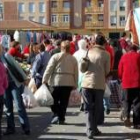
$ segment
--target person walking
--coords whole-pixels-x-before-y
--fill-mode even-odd
[[[6,109],[5,114],[6,114],[7,122],[7,126],[6,131],[2,134],[6,135],[10,135],[15,133],[15,122],[14,122],[13,101],[14,100],[15,105],[17,109],[19,116],[19,120],[22,128],[24,132],[24,134],[29,135],[30,133],[30,127],[28,118],[25,107],[23,102],[22,95],[22,94],[24,90],[24,86],[27,85],[27,79],[26,75],[19,66],[18,70],[17,68],[16,70],[21,72],[20,73],[24,81],[23,82],[19,81],[19,78],[18,79],[16,75],[15,77],[15,73],[9,69],[10,67],[8,65],[6,58],[7,58],[13,63],[12,67],[17,64],[16,63],[15,59],[9,54],[7,53],[3,55],[1,59],[4,64],[5,65],[7,69],[8,81],[8,87],[5,92],[4,97],[4,101]]]
[[[8,82],[6,70],[2,62],[0,60],[0,70],[1,74],[0,79],[0,140],[2,135],[1,128],[1,124],[3,111],[3,107],[4,101],[3,96],[7,87],[8,87]],[[2,51],[2,47],[0,44],[0,56],[1,58]]]
[[[99,135],[102,133],[98,130],[97,126],[100,121],[99,119],[101,118],[100,115],[102,114],[103,110],[103,96],[104,94],[106,77],[110,71],[110,57],[104,46],[106,41],[104,36],[100,34],[99,33],[96,37],[95,42],[96,43],[93,48],[90,49],[88,53],[89,62],[88,69],[84,74],[82,82],[82,95],[84,103],[84,108],[86,115],[87,136],[87,137],[92,140],[94,136]]]
[[[87,51],[88,51],[86,47],[87,47],[87,43],[85,39],[82,39],[78,41],[78,44],[79,50],[74,53],[73,55],[76,59],[78,64],[78,89],[81,94],[81,84],[83,76],[83,74],[80,70],[80,63],[82,58],[86,56]],[[83,100],[81,96],[81,103],[80,110],[83,111]]]
[[[53,89],[52,95],[54,99],[54,105],[51,106],[51,109],[53,113],[53,117],[51,123],[54,124],[64,124],[65,122],[65,116],[67,108],[70,95],[72,89],[77,88],[78,78],[78,65],[76,59],[72,56],[70,54],[70,45],[69,41],[63,41],[61,44],[61,52],[53,55],[50,60],[45,71],[43,78],[42,83],[49,84]]]
[[[124,123],[126,127],[130,127],[131,126],[130,117],[130,113],[132,105],[133,107],[133,127],[135,128],[139,128],[140,130],[140,55],[137,51],[138,49],[138,45],[134,44],[130,47],[130,51],[121,57],[121,59],[119,63],[118,72],[119,78],[121,79],[122,83],[122,87],[124,91],[124,108],[125,116]]]
[[[34,61],[33,64],[31,71],[31,75],[33,79],[34,78],[35,79],[36,87],[39,88],[41,86],[42,82],[42,78],[47,65],[50,59],[51,55],[50,56],[49,52],[45,51],[45,47],[43,43],[39,45],[39,54],[36,55],[38,56],[36,56]]]

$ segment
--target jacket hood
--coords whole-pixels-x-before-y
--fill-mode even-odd
[[[83,39],[82,39],[78,41],[78,44],[79,50],[87,50],[86,46],[87,48],[87,42]]]

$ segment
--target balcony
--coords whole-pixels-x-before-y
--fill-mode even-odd
[[[70,22],[53,22],[52,21],[51,26],[56,27],[59,29],[69,29],[70,27]]]
[[[104,12],[104,8],[102,7],[96,7],[92,6],[90,7],[86,7],[85,9],[85,13],[103,13]]]
[[[102,21],[86,21],[85,24],[85,28],[89,29],[98,27],[101,28],[104,26],[104,22]]]
[[[58,7],[60,8],[56,7],[58,8],[51,8],[51,12],[55,13],[60,12],[68,12],[69,13],[70,12],[70,8],[64,8]]]

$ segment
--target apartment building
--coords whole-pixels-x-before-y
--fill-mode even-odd
[[[136,8],[140,7],[140,0],[133,0],[133,7]]]
[[[56,27],[60,30],[64,30],[84,32],[89,33],[98,31],[102,31],[107,34],[110,33],[117,33],[124,30],[124,28],[128,13],[129,13],[130,9],[132,9],[134,4],[134,0],[2,0],[3,8],[3,19],[5,20],[9,20],[13,19],[18,20],[31,20],[52,26]]]
[[[3,18],[3,5],[1,1],[1,0],[0,1],[0,22]]]

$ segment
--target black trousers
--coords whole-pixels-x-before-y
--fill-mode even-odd
[[[51,106],[51,109],[54,114],[54,116],[58,116],[59,117],[59,121],[65,121],[65,116],[69,100],[70,94],[72,90],[72,87],[65,86],[62,86],[58,87],[54,87],[52,94],[52,95],[54,99],[54,105]]]
[[[103,98],[104,90],[92,89],[83,88],[82,91],[82,95],[84,103],[84,108],[86,115],[86,120],[87,118],[86,122],[87,128],[87,133],[91,133],[91,134],[97,130],[97,124],[98,126],[99,122],[102,122],[104,118],[102,117],[105,117],[101,115],[103,115]]]
[[[3,96],[0,96],[0,140],[1,138],[1,124],[3,111],[3,105],[4,101]]]
[[[138,88],[132,88],[130,89],[126,89],[125,92],[124,107],[125,114],[128,119],[130,118],[130,113],[132,107],[133,109],[133,124],[136,125],[140,125],[140,89]]]

